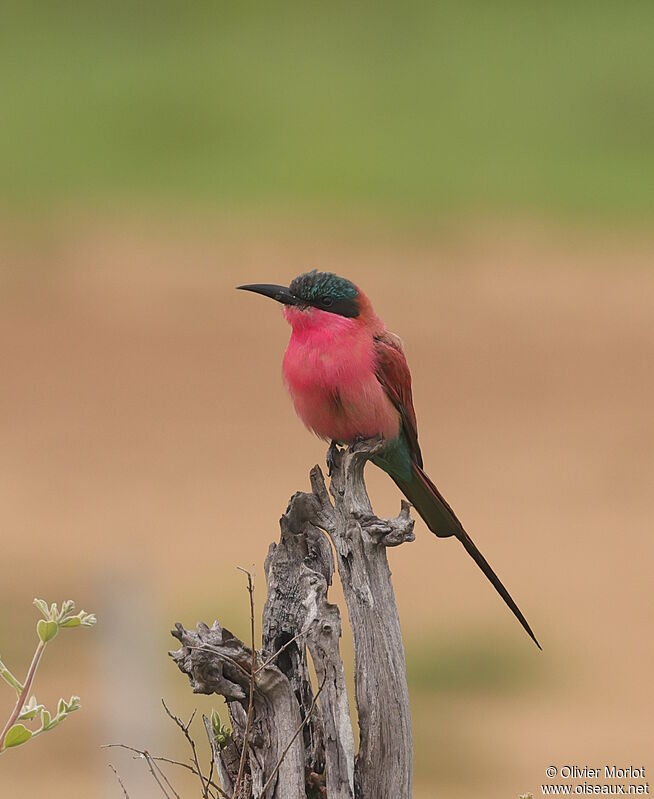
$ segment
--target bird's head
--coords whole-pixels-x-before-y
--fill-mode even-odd
[[[271,298],[285,305],[285,315],[292,324],[306,324],[311,320],[328,322],[329,318],[322,314],[330,314],[335,323],[337,318],[354,320],[362,313],[362,304],[365,300],[364,296],[352,282],[332,273],[314,270],[296,277],[288,287],[271,284],[253,284],[238,286],[239,289],[255,292]]]

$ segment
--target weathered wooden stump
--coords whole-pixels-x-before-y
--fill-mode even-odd
[[[280,522],[280,543],[271,544],[265,564],[268,595],[263,614],[261,651],[255,652],[216,621],[210,629],[202,623],[192,632],[178,624],[173,634],[180,642],[181,648],[171,654],[180,669],[189,676],[194,692],[220,694],[226,698],[233,731],[226,747],[214,749],[225,796],[235,799],[313,799],[409,799],[412,795],[412,737],[404,651],[386,549],[414,539],[412,519],[406,501],[395,519],[374,517],[363,478],[365,463],[380,449],[380,440],[363,441],[346,450],[332,451],[332,472],[329,493],[320,467],[314,467],[310,474],[312,492],[294,494]],[[333,545],[354,639],[356,706],[360,735],[359,752],[355,755],[349,703],[339,646],[341,619],[338,607],[327,600],[334,571]],[[308,655],[313,663],[318,681],[317,691],[311,685]],[[247,737],[246,753],[241,767],[241,755]]]

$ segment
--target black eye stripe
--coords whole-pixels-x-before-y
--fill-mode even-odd
[[[356,299],[336,299],[329,297],[324,297],[309,304],[327,312],[350,318],[354,318],[358,317],[360,313],[358,303]]]

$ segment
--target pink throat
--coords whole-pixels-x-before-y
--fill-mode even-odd
[[[302,308],[285,305],[282,311],[287,321],[291,324],[293,331],[292,335],[300,338],[315,337],[319,339],[329,339],[340,336],[349,332],[354,334],[359,326],[356,318],[348,318],[312,307]]]

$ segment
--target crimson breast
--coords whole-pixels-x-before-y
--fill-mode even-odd
[[[399,432],[399,415],[386,395],[375,374],[375,355],[373,338],[370,331],[353,320],[315,309],[303,310],[288,308],[285,314],[294,328],[283,362],[283,375],[298,414],[304,424],[321,437],[347,443],[358,437],[382,436],[395,439]]]

